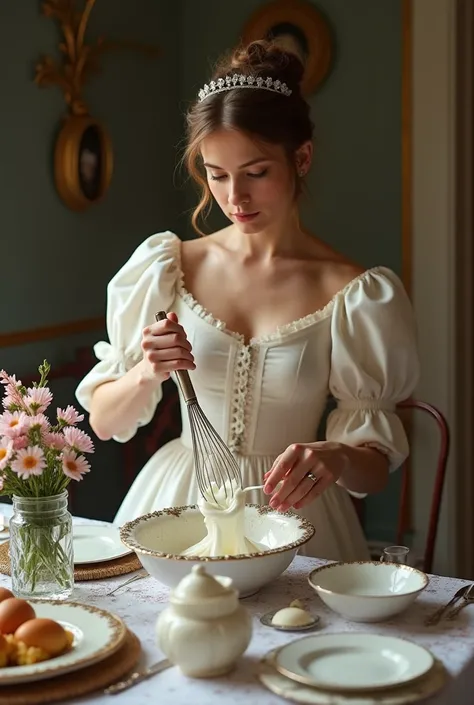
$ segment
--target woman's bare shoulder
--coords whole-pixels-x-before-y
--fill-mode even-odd
[[[332,296],[346,287],[350,282],[364,274],[367,268],[349,258],[345,255],[339,252],[326,243],[314,237],[314,244],[312,247],[312,260],[319,276],[320,281],[324,282],[325,287]]]

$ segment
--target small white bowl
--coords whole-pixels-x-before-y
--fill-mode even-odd
[[[149,574],[163,584],[173,588],[191,571],[192,566],[204,562],[207,571],[215,575],[230,577],[242,598],[253,594],[280,575],[290,565],[299,547],[311,539],[316,530],[310,522],[291,511],[280,513],[268,506],[245,505],[245,534],[248,539],[268,548],[259,553],[212,557],[184,556],[180,553],[206,536],[206,529],[203,516],[196,505],[168,508],[145,515],[125,524],[120,530],[121,541],[136,553],[140,561]]]
[[[312,571],[308,578],[309,583],[327,606],[347,619],[356,622],[378,622],[391,618],[408,608],[429,583],[429,577],[424,573],[407,565],[383,562],[343,562],[329,564]]]

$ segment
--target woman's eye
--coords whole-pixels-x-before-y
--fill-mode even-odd
[[[253,178],[261,178],[267,174],[268,169],[265,169],[257,173],[250,173],[247,175]]]
[[[216,175],[210,174],[210,179],[216,181],[220,181],[224,179],[225,177],[225,175]]]

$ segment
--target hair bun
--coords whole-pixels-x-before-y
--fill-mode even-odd
[[[299,86],[304,74],[304,67],[297,55],[285,50],[274,42],[263,40],[257,40],[244,47],[240,47],[234,51],[229,62],[221,65],[218,72],[219,76],[225,73],[240,73],[246,75],[253,74],[259,76],[276,78],[285,83],[293,90]]]

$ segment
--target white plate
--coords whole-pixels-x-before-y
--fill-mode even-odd
[[[115,652],[121,645],[126,635],[126,626],[120,618],[104,610],[92,606],[79,603],[55,601],[49,602],[30,600],[37,617],[54,619],[74,634],[73,648],[69,652],[46,661],[31,665],[0,668],[0,686],[37,681],[62,675],[89,666],[106,658]]]
[[[120,537],[119,527],[110,525],[106,526],[86,525],[75,525],[73,528],[73,538],[74,560],[74,564],[95,563],[113,560],[133,552],[121,542]]]
[[[426,675],[415,681],[395,688],[373,691],[340,692],[336,693],[331,690],[324,690],[304,685],[288,678],[277,672],[273,666],[275,650],[266,655],[260,664],[257,676],[262,684],[273,693],[285,699],[305,705],[376,705],[408,705],[430,697],[442,689],[448,681],[449,677],[445,668],[441,662],[436,661],[433,667]]]
[[[349,691],[381,689],[401,685],[419,678],[433,668],[434,658],[430,652],[414,643],[400,638],[380,635],[356,633],[314,635],[291,642],[279,649],[275,657],[275,668],[285,676],[304,684],[328,690]]]

